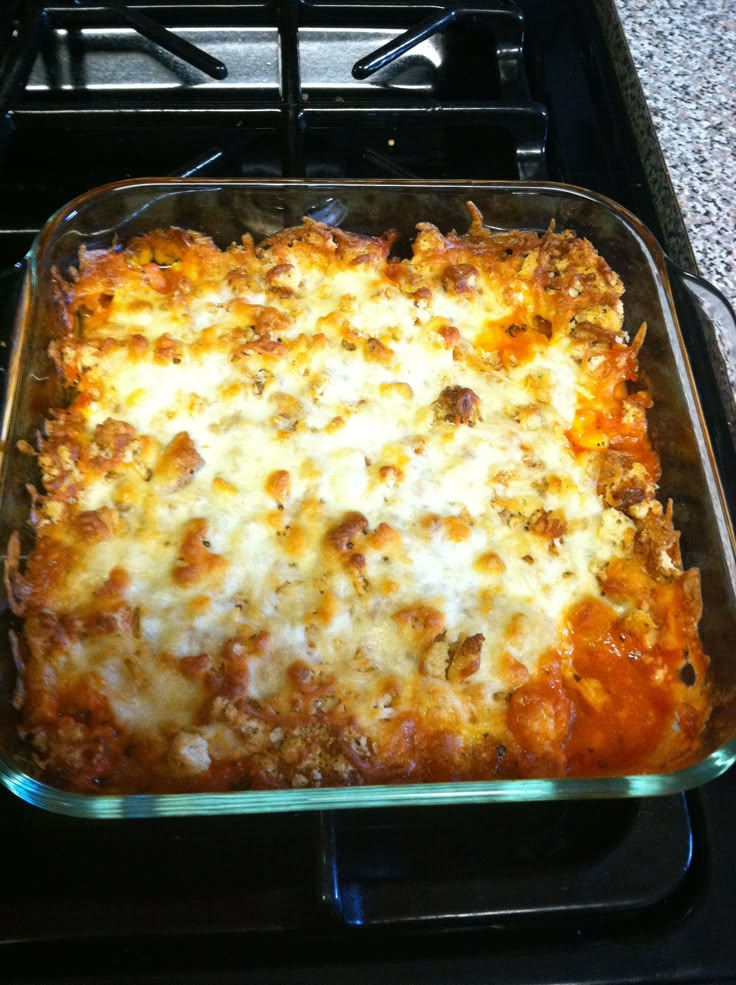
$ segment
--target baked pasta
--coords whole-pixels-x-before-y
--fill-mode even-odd
[[[59,329],[49,351],[69,395],[65,406],[51,409],[35,447],[41,486],[32,492],[33,548],[22,565],[18,537],[11,538],[7,567],[8,597],[23,626],[16,644],[21,729],[47,779],[82,791],[184,791],[621,774],[676,769],[694,757],[708,713],[707,664],[696,632],[701,608],[698,572],[683,571],[670,507],[655,498],[660,464],[647,436],[648,390],[636,363],[645,328],[629,340],[623,328],[622,283],[591,245],[568,231],[491,233],[471,205],[472,226],[464,236],[420,224],[410,260],[391,258],[392,236],[363,237],[308,220],[257,245],[247,236],[222,252],[207,236],[174,228],[152,232],[105,251],[81,252],[78,268],[57,280]]]

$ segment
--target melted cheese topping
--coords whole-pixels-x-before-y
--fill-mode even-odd
[[[646,438],[646,393],[628,394],[624,381],[636,377],[636,348],[623,339],[619,281],[588,244],[569,235],[489,234],[476,221],[469,237],[443,237],[431,226],[420,227],[413,262],[390,261],[389,241],[360,238],[309,222],[255,249],[248,240],[222,254],[205,238],[175,230],[135,240],[125,251],[84,256],[63,310],[71,330],[51,348],[76,398],[48,424],[40,456],[45,492],[36,521],[37,544],[24,576],[13,572],[14,598],[26,617],[25,725],[45,763],[74,785],[148,789],[366,782],[375,779],[570,773],[576,700],[601,708],[614,697],[594,675],[581,676],[572,662],[581,611],[600,597],[616,563],[632,565],[649,586],[641,598],[613,589],[606,610],[616,626],[644,611],[634,631],[638,647],[648,631],[654,655],[662,624],[654,583],[664,570],[681,587],[676,641],[656,665],[671,694],[679,687],[669,665],[686,659],[699,678],[704,668],[679,557],[654,489],[657,463]],[[623,766],[640,768],[671,754],[673,720],[689,716],[688,743],[699,733],[707,702],[688,693],[687,714],[678,691],[644,753]],[[654,562],[640,546],[658,522]]]

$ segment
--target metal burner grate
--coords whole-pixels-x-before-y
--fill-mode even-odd
[[[0,110],[6,122],[0,133],[0,193],[8,204],[1,239],[0,265],[21,256],[36,229],[63,202],[94,185],[128,177],[160,174],[273,177],[545,178],[546,109],[531,98],[524,66],[524,19],[516,4],[504,0],[444,6],[407,0],[397,4],[308,2],[276,0],[266,3],[138,4],[131,10],[122,3],[64,0],[58,3],[19,4],[15,16],[5,21],[9,38],[0,75]]]
[[[15,892],[0,902],[0,948],[11,940],[37,944],[74,938],[83,929],[86,935],[156,932],[170,934],[241,933],[250,936],[278,932],[305,933],[311,930],[352,941],[356,948],[371,947],[364,935],[379,927],[397,933],[407,929],[550,926],[567,917],[581,926],[616,925],[643,913],[653,920],[674,901],[692,872],[692,824],[685,797],[610,802],[601,814],[600,803],[580,802],[338,812],[312,816],[281,814],[268,817],[194,818],[93,822],[45,814],[0,789],[0,810],[8,837],[33,841],[33,853],[8,856],[5,877]],[[105,859],[103,875],[92,859]],[[344,937],[359,928],[363,939]]]

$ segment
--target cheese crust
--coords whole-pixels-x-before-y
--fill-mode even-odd
[[[623,327],[622,283],[590,243],[567,231],[490,233],[472,205],[472,226],[464,236],[421,223],[409,261],[391,258],[392,236],[366,238],[308,220],[255,246],[249,237],[223,251],[203,234],[175,229],[157,230],[111,250],[82,253],[68,280],[57,278],[59,330],[49,353],[68,390],[68,405],[50,410],[36,450],[42,490],[33,492],[34,547],[22,567],[16,535],[11,541],[6,572],[11,605],[23,620],[16,699],[25,735],[48,779],[77,790],[143,792],[622,774],[676,769],[696,757],[708,712],[707,663],[696,632],[701,608],[698,572],[683,571],[670,509],[655,498],[660,464],[647,436],[648,391],[637,370],[643,326],[630,343]]]

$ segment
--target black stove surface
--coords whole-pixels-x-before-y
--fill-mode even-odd
[[[48,815],[0,794],[1,829],[6,850],[0,921],[1,981],[25,982],[90,980],[97,982],[355,982],[551,983],[730,982],[736,980],[732,901],[736,875],[736,845],[725,826],[736,814],[736,784],[731,773],[694,795],[628,802],[496,806],[319,815],[101,822],[80,821]]]
[[[733,899],[736,888],[736,776],[731,772],[700,792],[651,800],[498,805],[248,817],[90,822],[44,814],[0,790],[0,831],[5,849],[0,914],[0,981],[345,982],[736,982]],[[70,197],[106,181],[163,174],[260,177],[548,178],[595,188],[632,210],[662,239],[674,217],[661,215],[634,137],[601,11],[612,5],[581,0],[531,0],[466,3],[296,2],[138,3],[131,14],[110,3],[7,3],[0,13],[0,314],[7,339],[18,281],[15,269],[44,220]],[[683,291],[677,305],[715,436],[727,433],[700,338],[698,321]],[[722,441],[724,465],[732,464],[730,443]]]

